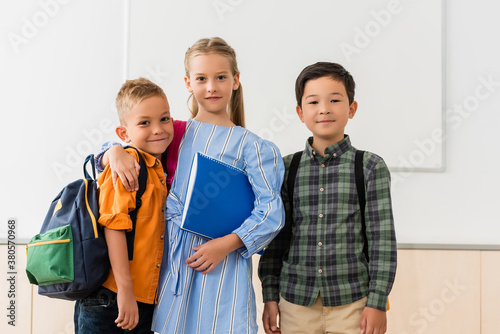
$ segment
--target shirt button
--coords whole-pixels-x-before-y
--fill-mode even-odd
[[[335,153],[334,152],[333,157],[337,157],[337,154]]]
[[[162,241],[164,239],[164,235],[161,235],[160,238]]]
[[[318,242],[318,246],[321,247],[323,245],[322,242]]]
[[[324,192],[324,188],[320,188],[320,190],[319,188],[320,192]]]
[[[161,268],[159,267],[162,265],[158,264],[156,266],[157,268]]]
[[[155,165],[158,166],[159,164],[158,160],[157,162],[156,160]]]
[[[318,269],[318,273],[321,274],[323,272],[322,269]]]
[[[324,168],[325,166],[325,164],[320,164],[322,165],[320,166]]]
[[[319,214],[319,217],[322,218],[325,216],[323,214]]]
[[[163,180],[161,180],[161,184],[164,185],[165,183],[165,181]]]
[[[315,151],[311,152],[314,154],[312,155],[316,155],[316,152]]]

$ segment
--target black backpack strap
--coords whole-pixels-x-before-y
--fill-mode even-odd
[[[294,154],[290,164],[289,171],[287,179],[287,185],[288,199],[290,207],[290,211],[293,215],[293,204],[294,186],[297,172],[300,161],[303,151],[301,151],[294,153]]]
[[[355,175],[356,185],[360,207],[361,212],[362,230],[362,234],[364,239],[363,252],[365,255],[367,262],[369,262],[368,241],[366,233],[365,210],[366,203],[365,186],[365,182],[363,166],[363,159],[364,151],[358,149],[355,154]]]
[[[131,148],[136,150],[139,158],[140,172],[138,178],[139,185],[139,189],[136,194],[136,205],[134,210],[129,213],[131,219],[133,224],[132,230],[126,233],[127,244],[128,252],[128,256],[129,260],[133,260],[133,256],[135,235],[135,231],[138,211],[142,204],[141,198],[146,188],[147,182],[147,167],[143,158],[139,151],[135,147],[127,146],[126,148]]]
[[[293,203],[294,187],[297,172],[300,161],[303,151],[299,151],[294,154],[291,161],[288,171],[287,180],[286,179],[288,202],[290,207],[289,212],[292,218],[293,217],[294,207]],[[291,219],[285,219],[285,225],[276,238],[281,242],[282,254],[282,258],[287,260],[289,252],[289,247],[292,237],[292,227],[293,223]]]

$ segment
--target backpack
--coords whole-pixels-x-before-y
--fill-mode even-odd
[[[27,258],[26,273],[31,284],[38,285],[38,294],[53,298],[71,300],[83,299],[102,285],[109,275],[110,265],[106,242],[104,238],[103,227],[98,223],[99,215],[99,191],[96,178],[94,156],[89,154],[83,165],[84,177],[69,184],[57,195],[51,204],[41,228],[40,233],[33,237],[27,246]],[[136,196],[136,208],[129,213],[133,224],[133,230],[126,233],[129,260],[133,260],[133,251],[137,213],[141,205],[141,197],[146,187],[147,175],[147,168],[141,155],[137,150],[140,164],[139,187]],[[93,177],[88,174],[86,166],[90,161]]]

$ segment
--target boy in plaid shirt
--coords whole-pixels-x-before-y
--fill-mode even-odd
[[[289,194],[286,180],[282,189],[282,196],[286,211],[286,226],[266,249],[260,261],[259,268],[264,303],[263,322],[266,333],[352,333],[381,334],[386,332],[386,310],[388,303],[388,296],[394,281],[396,269],[396,243],[390,193],[390,173],[382,158],[370,152],[364,152],[363,161],[366,195],[365,218],[367,230],[363,233],[360,206],[356,187],[354,158],[356,150],[351,144],[349,136],[344,134],[345,125],[356,113],[357,103],[354,99],[355,84],[351,75],[340,64],[321,62],[305,67],[296,81],[297,114],[313,135],[307,142],[298,164],[293,194]],[[284,158],[287,181],[293,154]],[[278,312],[280,316],[280,327],[276,326]],[[365,237],[367,242],[365,254]],[[291,210],[290,199],[293,203]]]

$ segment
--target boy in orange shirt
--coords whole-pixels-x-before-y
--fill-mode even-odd
[[[98,333],[151,333],[151,325],[164,243],[164,205],[168,191],[166,185],[165,175],[160,160],[161,156],[173,139],[173,120],[171,119],[168,101],[162,89],[147,79],[141,78],[134,80],[128,80],[121,88],[116,99],[116,104],[121,126],[116,127],[116,133],[121,140],[134,146],[138,149],[147,167],[147,185],[141,198],[142,204],[137,213],[133,254],[133,260],[129,261],[125,232],[132,230],[132,223],[129,213],[136,208],[136,192],[128,192],[119,181],[114,188],[109,165],[99,177],[100,195],[99,201],[100,213],[99,223],[105,227],[104,232],[107,244],[111,266],[110,274],[102,287],[88,297],[77,302],[75,310],[75,332],[79,334]],[[138,152],[130,148],[125,150],[138,161]]]

